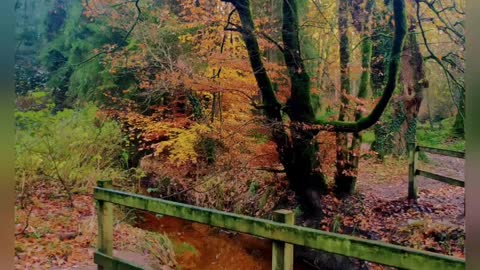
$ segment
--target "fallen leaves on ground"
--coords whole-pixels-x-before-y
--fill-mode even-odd
[[[57,196],[54,191],[40,187],[26,209],[16,208],[15,269],[71,269],[75,266],[84,269],[88,267],[94,267],[93,256],[97,239],[97,219],[94,200],[92,195],[74,195],[74,208],[69,207],[70,203],[66,198]],[[116,223],[114,230],[114,249],[129,251],[149,258],[153,264],[162,265],[163,269],[172,269],[176,263],[174,254],[168,245],[169,240],[161,235],[142,230],[125,223]]]

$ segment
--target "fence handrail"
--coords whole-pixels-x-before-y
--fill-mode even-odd
[[[105,188],[97,187],[94,194],[96,200],[152,212],[196,222],[269,239],[325,251],[372,262],[404,269],[441,270],[465,269],[465,260],[454,257],[376,241],[363,239],[351,236],[317,230],[309,228],[241,215],[169,201]]]
[[[144,270],[143,268],[137,265],[128,262],[122,259],[115,257],[112,254],[111,256],[104,253],[100,251],[96,251],[94,254],[94,262],[98,265],[102,267],[104,269],[108,269],[108,270],[112,269],[131,270]]]
[[[452,150],[437,148],[432,147],[424,146],[417,145],[416,150],[416,151],[420,151],[447,156],[465,159],[465,152]]]
[[[415,174],[416,175],[418,175],[435,180],[452,185],[456,186],[463,187],[465,186],[465,182],[461,180],[454,178],[446,176],[441,175],[427,171],[416,169]]]

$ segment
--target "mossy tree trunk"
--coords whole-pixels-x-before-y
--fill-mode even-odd
[[[405,139],[401,147],[401,154],[408,154],[410,146],[415,144],[416,139],[417,121],[418,115],[423,98],[423,94],[424,88],[428,87],[428,82],[425,76],[423,57],[417,39],[414,26],[416,23],[415,18],[411,18],[411,30],[406,40],[402,63],[404,67],[402,71],[402,79],[404,87],[403,99],[402,100],[405,110],[405,122],[402,128],[402,135]]]
[[[361,99],[367,98],[368,94],[368,89],[370,84],[370,80],[372,53],[372,42],[370,30],[370,26],[371,14],[375,4],[375,0],[367,0],[365,8],[358,13],[354,13],[355,17],[352,14],[353,24],[357,26],[357,30],[361,32],[362,40],[362,71],[359,88],[357,96]],[[343,144],[340,150],[344,152],[342,156],[343,158],[347,157],[343,161],[347,166],[337,166],[337,171],[335,179],[335,187],[336,185],[338,195],[349,195],[353,194],[355,190],[357,177],[358,173],[359,161],[362,139],[360,132],[354,132],[352,138],[352,143],[351,148],[347,150],[347,140],[342,141]],[[355,112],[355,121],[358,121],[363,117],[361,105],[358,105]],[[348,26],[348,21],[338,25],[344,27]],[[344,173],[338,170],[339,168],[347,171]],[[343,37],[342,30],[341,31],[341,41]]]
[[[282,35],[284,47],[283,53],[290,77],[291,87],[291,94],[286,105],[286,111],[291,121],[300,123],[313,124],[315,120],[315,113],[312,103],[311,97],[310,78],[307,72],[302,58],[299,37],[298,23],[299,23],[297,4],[295,0],[284,0],[283,3]],[[291,182],[291,186],[308,206],[319,208],[317,204],[320,194],[327,191],[326,179],[320,168],[320,162],[318,158],[319,146],[315,138],[316,133],[302,128],[296,125],[292,125],[290,129],[292,145],[291,157],[291,165],[286,167],[287,175],[290,179],[295,180]]]
[[[402,55],[402,65],[401,74],[399,80],[398,94],[393,99],[390,112],[385,115],[382,123],[377,124],[375,128],[375,142],[372,148],[377,151],[379,159],[383,159],[385,155],[392,154],[399,156],[407,154],[410,143],[415,143],[418,113],[423,99],[423,89],[429,86],[425,76],[423,57],[418,42],[415,31],[416,20],[410,16],[410,32],[406,40]]]
[[[458,103],[457,108],[458,106],[456,117],[455,115],[455,120],[452,131],[453,135],[460,138],[465,138],[464,118],[465,116],[465,93],[464,89],[460,89],[458,95],[459,95],[458,99]]]
[[[350,66],[351,58],[350,53],[349,22],[349,13],[350,9],[349,0],[339,0],[338,5],[338,24],[340,43],[339,47],[340,63],[340,99],[341,103],[338,120],[343,121],[347,120],[347,113],[349,104],[349,100],[346,95],[351,95]],[[337,132],[336,137],[336,143],[337,147],[336,152],[336,158],[335,189],[337,193],[350,193],[351,189],[355,187],[350,176],[351,172],[351,163],[349,162],[348,139],[348,134],[344,132]]]

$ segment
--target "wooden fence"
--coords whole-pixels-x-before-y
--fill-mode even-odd
[[[418,199],[418,185],[416,176],[420,175],[428,178],[443,182],[448,184],[457,186],[464,187],[465,183],[464,181],[457,179],[437,174],[432,172],[421,170],[417,168],[418,160],[418,154],[420,151],[435,154],[465,159],[465,153],[463,152],[449,150],[415,145],[410,145],[409,160],[409,178],[408,199]]]
[[[98,213],[98,248],[93,258],[99,269],[108,270],[136,270],[143,269],[113,256],[113,205],[119,205],[160,214],[179,218],[190,221],[273,240],[272,249],[272,269],[279,270],[293,270],[293,246],[297,245],[355,258],[402,269],[435,270],[456,270],[465,269],[465,260],[440,254],[418,250],[406,247],[339,234],[294,225],[294,217],[293,212],[285,210],[276,211],[273,216],[273,221],[193,206],[146,196],[128,193],[112,189],[111,181],[103,181],[95,188],[94,197],[97,201]]]

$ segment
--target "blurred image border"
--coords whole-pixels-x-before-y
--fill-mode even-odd
[[[466,102],[466,111],[467,117],[466,122],[466,177],[465,181],[466,215],[466,252],[467,270],[479,269],[480,261],[480,213],[479,209],[480,201],[480,182],[478,178],[480,171],[479,163],[480,159],[480,123],[479,119],[480,111],[480,78],[479,74],[480,70],[480,15],[480,2],[476,0],[467,0],[466,29],[467,52],[466,53]]]
[[[0,213],[0,269],[14,269],[14,203],[15,199],[14,188],[14,89],[14,77],[15,27],[15,17],[14,10],[15,0],[2,0],[0,3],[0,85],[1,92],[0,103],[0,169],[0,205],[1,209]]]

